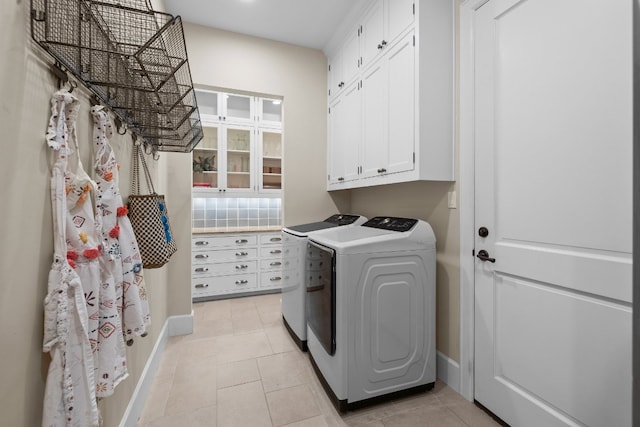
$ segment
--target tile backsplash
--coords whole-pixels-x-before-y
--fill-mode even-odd
[[[234,228],[246,228],[282,226],[281,198],[201,198],[193,197],[192,202],[192,219],[194,228]]]

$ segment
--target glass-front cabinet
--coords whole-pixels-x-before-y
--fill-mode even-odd
[[[209,193],[213,191],[220,192],[281,192],[283,182],[282,100],[197,89],[196,94],[203,126],[203,139],[192,152],[193,168],[193,185],[194,191]]]
[[[280,130],[272,129],[259,129],[259,138],[261,150],[262,168],[261,179],[259,185],[261,190],[281,190],[282,186],[282,134]]]

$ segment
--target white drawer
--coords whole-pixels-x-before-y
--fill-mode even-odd
[[[241,273],[253,273],[257,271],[257,261],[253,260],[249,261],[245,261],[239,260],[240,261],[218,263],[200,264],[192,267],[192,278],[215,275],[223,275]]]
[[[271,272],[265,272],[261,273],[260,287],[265,288],[263,287],[274,288],[281,288],[284,279],[283,276],[282,271],[273,271]]]
[[[280,245],[276,245],[272,246],[265,246],[260,248],[260,258],[281,258],[282,256],[282,246]]]
[[[260,237],[260,243],[261,245],[270,244],[281,244],[282,240],[282,236],[281,233],[271,233],[267,234],[261,234]]]
[[[229,294],[254,290],[258,287],[257,276],[254,272],[254,274],[244,274],[202,278],[194,278],[192,281],[192,297],[198,297],[222,294]]]
[[[237,260],[254,259],[257,257],[257,248],[254,247],[250,248],[228,249],[211,250],[195,252],[192,252],[192,264],[196,264],[209,263],[223,261],[233,261]]]
[[[233,247],[257,246],[257,237],[255,234],[237,235],[229,235],[223,234],[214,236],[210,235],[196,236],[192,238],[192,248],[195,250],[200,250],[212,248]]]
[[[282,269],[284,264],[282,259],[280,258],[274,258],[270,259],[262,259],[260,262],[260,269],[263,271],[267,270]]]

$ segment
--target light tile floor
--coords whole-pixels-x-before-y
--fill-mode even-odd
[[[326,395],[311,366],[307,354],[300,351],[289,336],[282,323],[279,293],[194,304],[194,334],[170,338],[138,426],[143,427],[260,427],[274,427],[393,426],[482,427],[499,425],[484,412],[440,381],[431,391],[341,414],[337,412]]]

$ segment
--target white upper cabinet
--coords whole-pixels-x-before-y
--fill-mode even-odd
[[[329,80],[329,96],[334,97],[343,91],[345,87],[357,78],[360,65],[360,49],[359,28],[349,32],[346,39],[336,54],[330,59]]]
[[[226,193],[280,193],[282,186],[283,147],[282,142],[282,99],[267,98],[197,89],[198,105],[202,121],[204,137],[200,144],[195,147],[192,153],[193,169],[193,191],[211,196],[213,191],[219,194]]]
[[[360,81],[355,81],[345,88],[344,93],[331,104],[329,116],[329,140],[333,142],[328,147],[329,151],[327,156],[328,177],[330,184],[339,184],[359,178],[359,151],[361,147],[362,136],[361,115],[362,105],[360,85]]]
[[[282,108],[282,99],[266,98],[257,98],[258,108],[258,124],[260,127],[281,128],[283,119]]]
[[[357,28],[359,47],[356,76],[351,84],[331,71],[329,78],[330,95],[329,104],[327,156],[328,174],[328,190],[335,190],[421,180],[450,181],[454,180],[453,102],[454,96],[453,75],[454,53],[453,2],[449,0],[433,0],[418,2],[411,0],[375,0],[370,3],[350,26]],[[339,64],[339,76],[345,76],[344,63],[339,59],[353,34],[349,33],[341,43],[333,43],[340,47],[331,58]]]
[[[199,112],[203,121],[214,122],[225,122],[241,124],[249,124],[255,119],[253,96],[226,93],[201,89],[196,90],[196,97],[198,102]]]
[[[414,0],[376,0],[364,16],[362,20],[361,29],[361,62],[365,68],[378,58],[389,48],[413,25],[415,9],[414,4]]]

